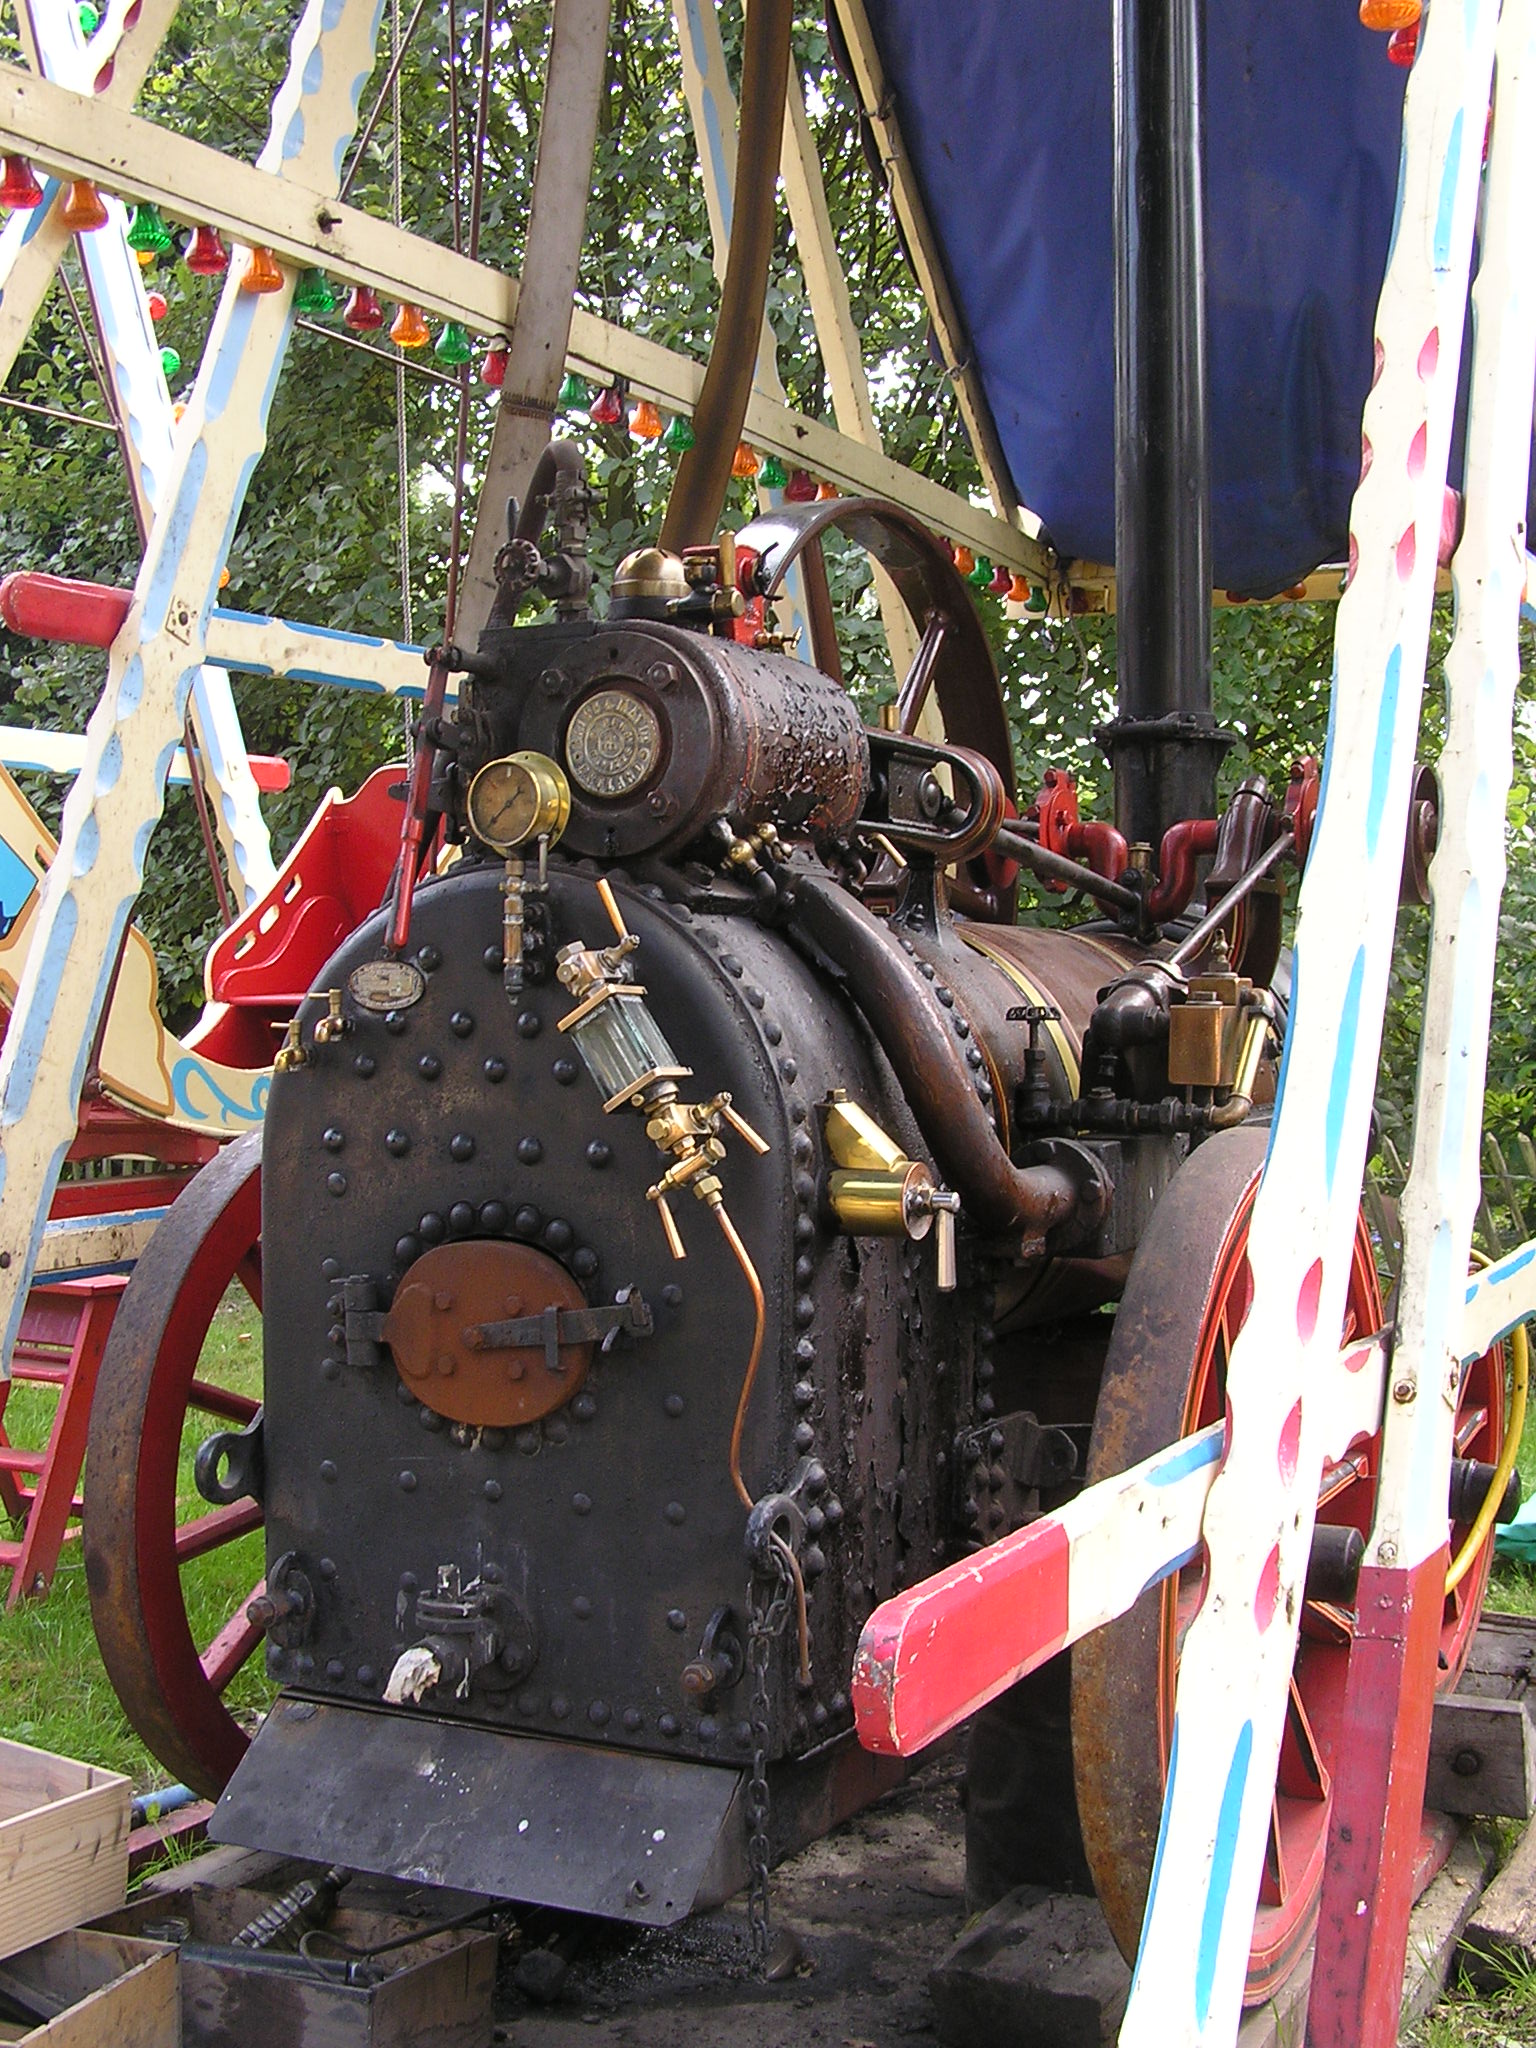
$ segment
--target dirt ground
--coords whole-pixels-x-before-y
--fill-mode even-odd
[[[540,2004],[523,1997],[507,1973],[498,1991],[496,2040],[513,2048],[674,2048],[686,2041],[708,2048],[891,2048],[906,2041],[936,2040],[936,2022],[926,1986],[928,1972],[950,1946],[964,1919],[963,1819],[959,1804],[960,1756],[953,1751],[930,1762],[904,1786],[777,1870],[771,1891],[775,1941],[791,1935],[801,1951],[797,1968],[780,1982],[759,1983],[751,1976],[745,1911],[740,1902],[675,1929],[634,1934],[593,1931],[575,1955],[554,2003]]]

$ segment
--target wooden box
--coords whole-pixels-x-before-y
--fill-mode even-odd
[[[0,1738],[0,1957],[8,1956],[120,1905],[126,1892],[131,1790],[127,1777]]]
[[[440,1922],[476,1905],[475,1898],[358,1874],[346,1889],[327,1929],[356,1949],[415,1935],[379,1959],[389,1973],[373,1983],[347,1983],[305,1967],[297,1955],[232,1948],[232,1936],[304,1875],[318,1876],[320,1867],[247,1852],[214,1852],[208,1878],[200,1879],[198,1862],[156,1880],[110,1921],[115,1928],[179,1941],[183,2048],[490,2048],[498,1937],[480,1928],[443,1928]],[[315,1954],[336,1957],[341,1951],[322,1940]]]
[[[0,1964],[0,2010],[29,2011],[43,2015],[34,2026],[0,2020],[0,2042],[32,2044],[32,2048],[179,2048],[181,2037],[177,1955],[163,1944],[100,1931],[77,1929],[54,1936]]]

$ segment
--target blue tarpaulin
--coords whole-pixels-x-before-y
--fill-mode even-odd
[[[1405,73],[1387,62],[1384,36],[1363,29],[1341,0],[1227,1],[1206,6],[1205,162],[1214,578],[1218,587],[1265,595],[1346,554],[1348,506],[1359,473],[1361,412],[1372,374],[1374,318],[1396,197]],[[868,11],[906,143],[1017,490],[1065,555],[1111,562],[1114,552],[1111,0],[868,1]]]

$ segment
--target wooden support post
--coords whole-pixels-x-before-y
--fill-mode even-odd
[[[108,401],[119,424],[119,440],[140,533],[146,533],[170,471],[174,421],[171,401],[135,255],[126,242],[127,217],[120,200],[108,198],[108,225],[78,239],[79,255],[101,347]],[[205,666],[194,681],[190,713],[225,871],[240,910],[265,893],[276,873],[227,673]],[[19,10],[42,73],[86,91],[107,62],[113,64],[110,91],[128,103],[155,52],[147,33],[163,34],[173,11],[162,4],[139,17],[120,45],[110,33],[85,42],[71,0],[20,0]],[[57,208],[45,198],[36,234],[15,245],[9,239],[26,224],[13,221],[0,241],[0,357],[6,370],[25,331],[19,322],[36,311],[70,236],[56,221]],[[122,32],[122,16],[110,17],[105,30]],[[38,251],[48,255],[46,275]]]
[[[135,587],[133,607],[111,650],[107,683],[87,728],[85,764],[65,804],[59,850],[40,889],[33,940],[0,1059],[0,1356],[8,1354],[25,1298],[53,1186],[75,1130],[84,1070],[128,923],[196,670],[201,664],[219,575],[252,469],[264,446],[268,409],[292,326],[292,276],[277,293],[244,292],[245,251],[235,250]],[[380,0],[309,0],[292,41],[289,71],[274,100],[271,133],[254,174],[274,186],[290,174],[312,190],[335,191],[341,146],[354,129],[358,95],[373,65]],[[69,1034],[55,1030],[59,1018],[72,1020]]]
[[[460,598],[455,637],[472,648],[489,613],[495,590],[494,560],[505,539],[507,498],[524,494],[535,465],[549,439],[568,350],[576,279],[585,225],[600,102],[607,63],[611,0],[555,0],[539,139],[523,264],[509,340],[508,360]]]
[[[1479,1139],[1499,910],[1505,874],[1504,818],[1510,781],[1529,448],[1525,424],[1536,367],[1536,292],[1527,273],[1536,159],[1536,8],[1507,6],[1497,30],[1498,92],[1486,188],[1468,416],[1464,531],[1452,563],[1457,621],[1445,668],[1448,705],[1439,842],[1429,872],[1432,918],[1412,1156],[1402,1203],[1403,1267],[1374,1518],[1356,1600],[1360,1631],[1350,1663],[1309,2018],[1312,2048],[1386,2048],[1397,2039],[1397,1983],[1410,1905],[1411,1858],[1426,1767],[1444,1600],[1445,1509],[1461,1375],[1454,1342],[1462,1323],[1469,1244],[1480,1191]],[[1398,244],[1420,238],[1419,263],[1433,262],[1437,292],[1419,301],[1425,340],[1392,335],[1417,355],[1419,383],[1455,387],[1464,292],[1461,249],[1470,250],[1494,23],[1461,25],[1452,10],[1443,43],[1438,20],[1428,30],[1426,64],[1449,71],[1433,163],[1440,176],[1436,210],[1422,219],[1405,209]],[[1444,446],[1432,405],[1426,475],[1438,499]],[[1428,494],[1414,486],[1417,532],[1430,533]],[[1424,350],[1437,357],[1425,378]]]
[[[1357,569],[1338,610],[1329,774],[1301,896],[1295,945],[1297,989],[1270,1150],[1249,1230],[1252,1307],[1234,1343],[1228,1370],[1229,1451],[1208,1500],[1204,1529],[1210,1563],[1205,1600],[1183,1643],[1167,1792],[1137,1971],[1121,2039],[1126,2048],[1171,2048],[1231,2041],[1237,2024],[1268,1832],[1322,1461],[1320,1427],[1328,1402],[1304,1395],[1328,1371],[1342,1320],[1378,1057],[1435,577],[1435,544],[1447,464],[1495,26],[1493,9],[1444,1],[1427,17],[1426,42],[1408,85],[1400,221],[1384,282],[1378,324],[1380,370],[1363,419],[1373,458],[1353,501]],[[1359,2043],[1360,2005],[1328,1971],[1341,1931],[1326,1909],[1312,2024],[1336,1997],[1341,2040]],[[1352,1919],[1379,1955],[1395,2026],[1403,1923],[1370,1916]],[[1375,1632],[1363,1577],[1352,1675],[1393,1654]],[[1354,1787],[1336,1766],[1345,1804]],[[1445,1487],[1438,1499],[1443,1547]]]
[[[798,67],[791,65],[782,158],[784,191],[839,431],[879,451],[883,446],[872,403],[843,268],[839,259],[816,148],[807,117]],[[898,686],[911,667],[919,643],[910,615],[883,568],[872,562],[873,577],[895,679]]]

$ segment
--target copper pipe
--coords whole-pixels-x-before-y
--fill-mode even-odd
[[[756,368],[775,227],[775,202],[786,102],[793,0],[752,0],[746,11],[736,170],[728,256],[719,315],[703,384],[694,412],[695,443],[680,460],[658,543],[672,553],[713,540],[723,506]]]
[[[979,1098],[948,1016],[939,1006],[928,983],[875,916],[832,881],[797,872],[794,884],[795,906],[789,928],[811,942],[845,975],[850,995],[864,1013],[893,1068],[933,1158],[946,1181],[960,1194],[967,1214],[986,1232],[1003,1234],[1025,1225],[1039,1231],[1070,1218],[1078,1208],[1078,1189],[1070,1175],[1053,1166],[1015,1167]]]
[[[716,1218],[746,1280],[753,1299],[755,1318],[754,1337],[739,1396],[729,1445],[729,1468],[732,1484],[743,1506],[750,1510],[755,1504],[741,1474],[740,1453],[746,1417],[760,1362],[765,1337],[766,1307],[763,1289],[753,1262],[722,1202],[713,1204]]]

